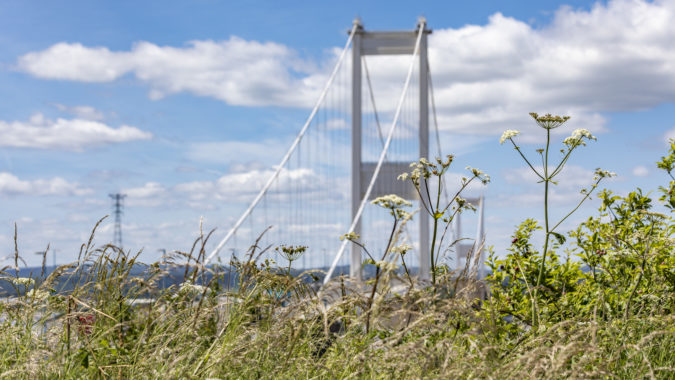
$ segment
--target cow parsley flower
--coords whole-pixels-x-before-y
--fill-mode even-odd
[[[407,253],[408,251],[412,250],[412,246],[411,246],[408,244],[404,243],[404,244],[399,245],[392,248],[391,249],[390,251],[393,253],[398,253],[403,255]]]
[[[393,209],[405,206],[412,206],[412,203],[406,200],[395,194],[390,194],[383,196],[379,197],[370,202],[371,203],[387,209]]]
[[[37,301],[42,301],[46,300],[49,296],[49,292],[43,290],[37,289],[33,289],[27,292],[26,293],[26,297],[30,299],[34,299],[33,298]]]
[[[29,277],[20,277],[12,279],[12,282],[16,285],[18,285],[29,286],[34,284],[34,279]]]
[[[584,145],[585,147],[586,143],[583,139],[585,138],[589,140],[597,140],[597,138],[590,133],[587,129],[577,129],[573,131],[572,135],[564,139],[563,142],[566,146],[573,147],[579,145]]]
[[[504,131],[500,139],[500,144],[503,144],[507,139],[511,139],[521,133],[520,132],[516,130],[508,130]]]
[[[399,268],[398,267],[395,263],[384,260],[382,261],[378,261],[374,264],[378,267],[385,272],[394,271]]]
[[[350,232],[340,236],[340,240],[344,240],[346,239],[352,241],[357,240],[361,237],[359,235],[354,232]]]

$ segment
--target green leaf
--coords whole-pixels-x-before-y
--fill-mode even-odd
[[[550,234],[554,236],[560,245],[564,244],[566,240],[565,236],[559,233],[555,232],[550,232]]]

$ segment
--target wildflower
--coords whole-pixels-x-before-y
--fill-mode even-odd
[[[374,264],[384,272],[393,271],[399,268],[398,267],[395,263],[384,260],[382,261],[378,261]]]
[[[412,250],[412,246],[411,246],[408,244],[405,243],[391,248],[391,252],[394,253],[398,253],[402,255],[403,255],[409,251],[410,250]]]
[[[507,139],[511,139],[521,133],[520,132],[516,130],[508,130],[504,131],[500,139],[500,144],[503,144]]]
[[[94,313],[86,313],[82,315],[76,317],[80,325],[78,329],[81,334],[86,335],[90,335],[92,331],[92,328],[94,324],[96,319]]]
[[[578,145],[586,145],[585,141],[582,141],[584,137],[589,140],[597,140],[597,138],[590,133],[587,129],[577,129],[573,131],[572,135],[563,140],[563,144],[570,146],[570,147]]]
[[[16,285],[18,285],[29,286],[34,284],[34,279],[29,277],[20,277],[12,279],[12,282]]]
[[[594,180],[598,180],[604,178],[610,178],[616,176],[616,173],[603,170],[599,168],[598,167],[595,171]]]
[[[471,171],[473,175],[477,178],[485,185],[490,182],[490,176],[485,173],[481,170],[476,168],[472,168],[468,165],[465,169]]]
[[[571,118],[568,116],[554,116],[550,114],[545,114],[547,115],[540,116],[536,113],[530,113],[530,116],[532,116],[536,123],[541,127],[545,129],[554,129],[560,126]]]
[[[207,291],[207,287],[199,285],[194,284],[190,281],[186,281],[181,284],[179,289],[179,293],[190,294],[202,294],[206,291]],[[209,292],[211,290],[209,289],[208,289]]]
[[[412,206],[412,203],[402,198],[395,194],[384,195],[373,200],[371,203],[387,209],[392,209],[398,208],[404,206]]]
[[[49,296],[50,294],[46,291],[37,289],[33,289],[27,292],[26,293],[26,297],[31,299],[35,299],[37,301],[41,301],[46,300]]]
[[[291,246],[281,245],[280,247],[276,247],[275,250],[279,253],[286,259],[292,262],[299,258],[305,252],[308,247],[306,246],[297,246],[289,245]]]
[[[407,172],[405,173],[400,174],[397,178],[399,180],[405,181],[408,177],[408,173]]]
[[[359,235],[352,231],[352,232],[347,233],[340,236],[340,240],[344,240],[346,239],[352,241],[357,240],[361,237]]]

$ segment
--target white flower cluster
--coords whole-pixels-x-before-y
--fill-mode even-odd
[[[211,291],[211,289],[208,289],[204,286],[194,284],[190,281],[186,281],[181,284],[179,289],[179,293],[190,294],[204,294],[205,290],[207,290],[207,293]]]
[[[413,247],[408,244],[404,243],[404,244],[399,245],[392,248],[391,249],[390,251],[393,253],[405,254],[406,253],[410,250],[412,250]]]
[[[384,208],[390,209],[392,210],[404,206],[412,206],[412,203],[402,198],[395,194],[391,194],[379,197],[370,202],[374,204]]]
[[[340,240],[344,240],[346,239],[351,241],[356,240],[358,240],[360,236],[354,232],[350,232],[340,236]]]
[[[615,177],[616,175],[616,173],[603,170],[599,168],[598,167],[595,171],[594,180],[598,180],[602,178],[608,178]]]
[[[398,267],[395,263],[384,260],[385,261],[378,261],[374,264],[378,267],[385,272],[394,271],[399,268]]]
[[[49,296],[49,292],[43,290],[37,289],[32,289],[26,293],[26,297],[30,299],[34,299],[38,301],[42,301],[46,300]]]
[[[485,185],[490,182],[490,177],[480,169],[474,168],[467,166],[466,169],[467,170],[471,171],[473,175],[479,179]]]
[[[20,285],[29,286],[34,284],[34,279],[29,277],[20,277],[12,279],[12,282],[16,285]]]
[[[563,140],[563,143],[568,146],[572,147],[577,145],[581,145],[585,146],[587,144],[583,140],[584,137],[590,140],[597,140],[597,138],[590,133],[587,129],[577,129],[573,131],[572,135]]]
[[[503,144],[507,139],[511,139],[521,133],[520,132],[516,130],[508,130],[504,131],[500,139],[500,144]]]

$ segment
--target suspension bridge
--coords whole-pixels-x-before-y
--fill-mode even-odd
[[[234,256],[241,258],[263,232],[261,245],[301,245],[309,247],[298,263],[303,268],[324,268],[327,272],[324,282],[339,274],[348,274],[358,281],[362,276],[363,250],[353,242],[338,239],[344,233],[355,232],[370,252],[384,252],[393,223],[388,211],[370,204],[376,197],[393,193],[412,201],[414,210],[420,208],[417,194],[410,182],[398,181],[396,176],[410,170],[409,164],[422,158],[443,157],[428,56],[428,37],[432,32],[422,18],[414,31],[367,31],[358,18],[353,23],[346,42],[312,110],[285,155],[276,167],[258,171],[262,186],[251,200],[248,206],[206,258],[206,263],[219,259],[226,264]],[[430,267],[430,216],[421,209],[405,227],[402,239],[414,248],[406,256],[406,264],[414,268],[421,279],[428,279]],[[484,242],[484,199],[478,193],[463,196],[478,208],[475,235],[463,233],[459,216],[454,219],[451,241],[458,241],[447,258],[459,267],[472,249],[480,256],[479,242]],[[389,67],[392,60],[405,60],[408,71],[401,73],[398,84],[394,75],[384,83],[374,83],[371,71]],[[266,250],[259,259],[269,258],[279,262],[278,251]],[[430,118],[434,133],[430,134]]]

